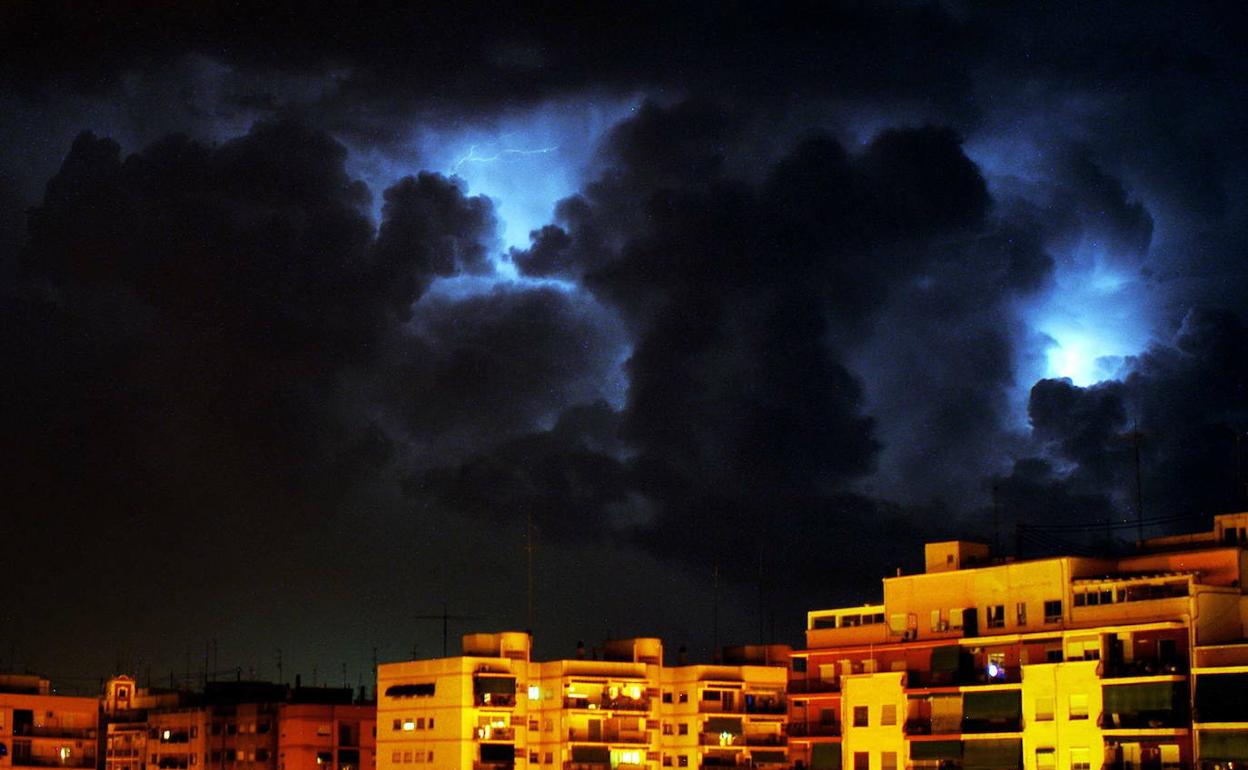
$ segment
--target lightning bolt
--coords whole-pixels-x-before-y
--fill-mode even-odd
[[[457,159],[453,166],[453,170],[457,171],[466,163],[510,162],[524,156],[547,154],[558,150],[558,145],[532,149],[516,149],[508,148],[500,150],[492,154],[479,154],[477,145],[471,145],[467,153]]]

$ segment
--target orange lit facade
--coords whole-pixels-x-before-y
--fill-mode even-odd
[[[204,693],[153,692],[139,687],[128,677],[116,677],[108,683],[103,701],[106,718],[105,770],[372,770],[375,710],[372,704],[352,703],[350,689],[318,688],[288,688],[282,685],[248,682],[209,684]]]
[[[0,675],[0,768],[96,768],[100,701],[92,697],[72,697],[52,694],[48,680],[34,676]]]
[[[787,767],[784,729],[788,648],[780,646],[736,649],[729,665],[664,667],[661,641],[650,638],[611,641],[587,657],[541,662],[530,661],[527,633],[472,634],[464,638],[464,656],[389,664],[379,667],[378,697],[378,767],[382,770],[410,770],[410,764],[462,770],[511,770],[522,767],[568,770],[658,770],[665,767]]]
[[[807,649],[793,654],[789,686],[789,759],[809,770],[888,770],[895,768],[1130,770],[1228,770],[1248,761],[1248,606],[1242,589],[1248,562],[1248,514],[1217,516],[1213,532],[1148,541],[1139,555],[1116,559],[1066,557],[1013,562],[994,561],[983,545],[960,542],[928,544],[925,573],[884,579],[882,604],[807,613]]]

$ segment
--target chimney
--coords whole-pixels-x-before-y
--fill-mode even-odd
[[[586,653],[585,645],[583,641],[578,641],[576,647],[576,659],[581,660],[585,659],[585,651]]]

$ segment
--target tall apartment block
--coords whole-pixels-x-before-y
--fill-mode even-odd
[[[97,698],[53,695],[49,681],[36,676],[18,675],[0,675],[0,768],[96,768],[97,755],[99,702]]]
[[[586,657],[582,647],[574,659],[532,662],[529,634],[508,632],[464,636],[463,656],[385,664],[378,669],[378,770],[412,770],[411,765],[431,765],[449,770],[513,770],[517,768],[572,770],[657,770],[664,767],[787,767],[784,730],[788,647],[780,646],[729,649],[724,665],[664,667],[662,643],[656,638],[613,640]]]
[[[986,546],[965,541],[927,544],[925,573],[884,578],[882,604],[808,612],[805,650],[794,652],[790,665],[788,751],[792,765],[815,770],[895,770],[900,767],[975,770],[1226,770],[1248,766],[1248,605],[1243,585],[1248,572],[1248,513],[1217,516],[1212,532],[1147,540],[1138,554],[1120,558],[1059,557],[1020,561],[994,560]]]

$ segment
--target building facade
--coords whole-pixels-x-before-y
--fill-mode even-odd
[[[928,544],[925,573],[885,578],[882,604],[808,612],[805,650],[793,653],[789,686],[789,754],[791,762],[811,770],[923,768],[1069,770],[1228,770],[1248,761],[1248,606],[1243,589],[1248,560],[1248,514],[1216,516],[1213,532],[1146,541],[1138,554],[1118,559],[1069,557],[1016,561],[993,560],[984,545],[961,542]]]
[[[49,681],[36,676],[16,675],[0,675],[0,768],[96,768],[98,748],[99,702],[97,698],[64,696],[53,694]]]
[[[788,763],[785,745],[787,646],[737,648],[724,665],[664,666],[662,642],[649,638],[610,641],[587,658],[582,647],[575,658],[540,662],[530,660],[530,639],[526,633],[466,635],[463,656],[388,664],[378,668],[378,766],[383,770],[410,770],[409,765],[427,764],[454,770],[513,770],[518,767],[567,770],[658,770],[665,767],[785,767]]]

